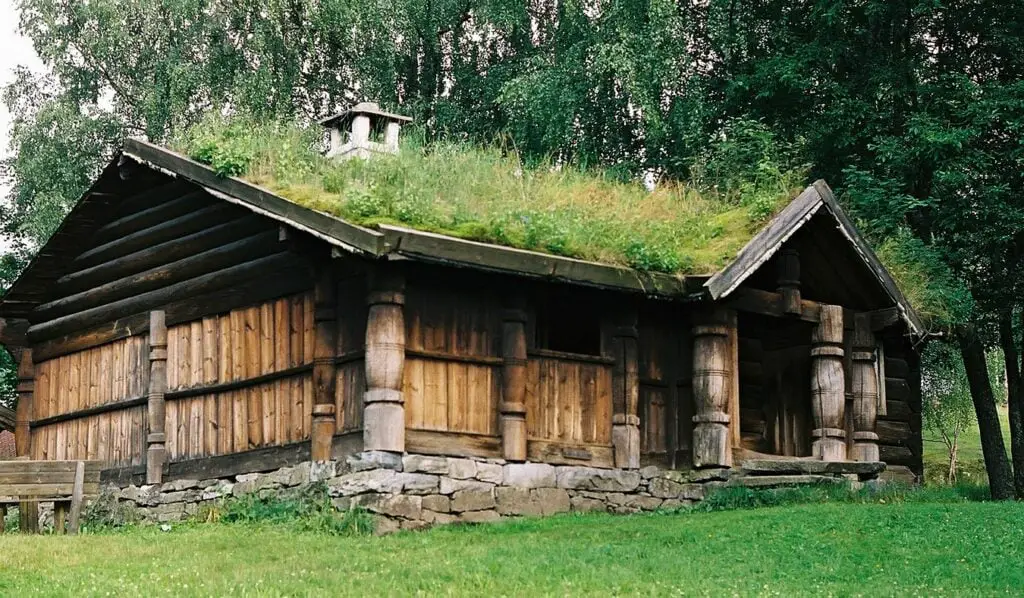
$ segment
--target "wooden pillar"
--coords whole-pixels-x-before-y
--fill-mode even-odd
[[[313,364],[313,398],[311,436],[311,460],[316,461],[329,461],[332,457],[333,438],[336,428],[336,383],[337,311],[336,293],[337,285],[332,265],[327,264],[320,272],[314,288],[314,310],[315,334]]]
[[[527,380],[527,358],[526,323],[527,317],[522,298],[518,297],[504,310],[502,315],[503,325],[502,350],[503,363],[502,378],[502,402],[500,408],[500,414],[503,454],[503,458],[510,461],[525,461],[527,457],[527,438],[525,397]]]
[[[795,248],[790,247],[780,251],[778,265],[778,292],[782,295],[783,303],[783,312],[788,315],[801,315],[800,267],[799,254]]]
[[[831,305],[821,305],[820,318],[812,333],[811,364],[811,390],[812,410],[814,421],[812,455],[825,461],[844,461],[847,456],[845,437],[845,381],[843,363],[843,310],[841,306]]]
[[[31,348],[22,350],[17,373],[18,377],[15,435],[15,442],[16,456],[24,458],[30,458],[31,452],[31,434],[30,423],[33,417],[34,373],[34,365]],[[19,506],[19,520],[20,530],[25,533],[38,533],[38,502],[21,502]]]
[[[380,268],[371,275],[371,288],[368,298],[368,316],[366,332],[365,367],[367,389],[364,394],[364,450],[379,450],[402,453],[405,449],[405,418],[402,388],[405,353],[404,296],[404,279],[399,272],[382,263]]]
[[[879,381],[876,368],[875,338],[871,330],[869,314],[860,313],[855,316],[852,345],[851,366],[851,387],[853,398],[853,444],[850,457],[854,461],[873,462],[880,460],[878,441],[876,426],[879,392]]]
[[[146,466],[147,484],[161,483],[163,468],[166,458],[165,407],[165,395],[167,387],[167,330],[164,311],[151,311],[150,316],[150,333],[149,337],[150,351],[150,370],[148,396],[148,409],[149,433],[147,439],[148,444]]]
[[[633,309],[620,315],[617,321],[611,337],[611,350],[614,361],[613,370],[613,398],[612,440],[614,451],[614,461],[616,468],[637,469],[640,465],[640,439],[638,409],[639,395],[637,332],[637,314]]]
[[[694,404],[693,461],[694,467],[730,467],[732,463],[728,408],[733,385],[733,377],[738,375],[737,366],[732,359],[733,353],[730,346],[731,324],[735,322],[727,308],[715,307],[696,315],[693,330],[693,366],[692,377]]]

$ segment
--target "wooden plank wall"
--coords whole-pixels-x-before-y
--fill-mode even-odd
[[[677,394],[676,390],[677,378],[676,373],[678,356],[674,348],[675,332],[668,322],[657,322],[642,318],[638,330],[638,358],[640,393],[638,411],[640,422],[640,434],[641,454],[665,454],[669,451],[670,433],[675,417]]]
[[[526,400],[527,406],[527,433],[530,440],[554,441],[572,445],[597,445],[606,446],[611,444],[612,400],[612,365],[561,357],[535,356],[528,359]]]
[[[144,397],[148,389],[148,339],[144,336],[132,336],[112,343],[38,363],[35,370],[35,393],[33,399],[34,419],[48,418],[130,399]],[[32,428],[31,453],[33,459],[79,459],[100,460],[121,465],[136,465],[143,462],[148,425],[144,405]]]
[[[361,430],[363,425],[362,415],[363,395],[366,386],[365,379],[365,367],[363,355],[367,317],[366,294],[367,283],[364,276],[346,277],[339,282],[337,296],[338,307],[337,311],[338,325],[337,354],[344,357],[337,367],[336,384],[336,432],[340,433]]]
[[[406,302],[406,356],[403,387],[406,404],[406,422],[409,429],[464,433],[494,436],[498,434],[498,406],[500,399],[501,362],[499,348],[501,329],[499,305],[490,295],[462,290],[429,288],[425,283],[408,287]]]
[[[314,337],[313,300],[311,292],[232,311],[226,314],[168,327],[168,391],[174,391],[250,379],[311,363]],[[208,394],[168,401],[166,407],[167,453],[171,461],[219,455],[306,440],[309,436],[313,393],[311,373],[303,372],[288,377],[217,394]]]

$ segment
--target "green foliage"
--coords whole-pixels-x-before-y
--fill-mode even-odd
[[[943,258],[940,250],[934,246],[926,245],[906,228],[900,228],[876,246],[876,253],[914,309],[928,323],[937,328],[946,328],[969,317],[973,308],[972,296],[961,280],[955,277],[948,264]]]
[[[753,177],[749,182],[740,175],[729,178],[722,191],[663,181],[653,192],[634,182],[620,182],[595,169],[585,170],[569,165],[537,161],[526,167],[516,152],[497,146],[481,147],[457,143],[405,144],[399,156],[337,162],[320,156],[315,130],[292,123],[264,122],[244,117],[210,117],[179,135],[173,145],[225,175],[240,175],[295,202],[367,226],[390,222],[464,238],[662,272],[712,272],[723,266],[751,238],[765,218],[778,211],[792,197],[802,181],[799,172],[781,170],[774,161],[740,174]],[[736,165],[728,161],[735,151],[731,146],[711,153],[716,175]],[[771,139],[758,138],[763,152],[769,152]]]
[[[312,532],[338,536],[348,536],[367,535],[373,533],[375,526],[373,518],[369,513],[358,507],[339,513],[335,510],[325,484],[317,483],[302,488],[290,495],[273,494],[261,496],[254,493],[225,499],[215,512],[207,512],[200,519],[210,521],[214,520],[229,524],[264,524],[287,525],[299,531]]]
[[[86,533],[95,532],[106,532],[123,529],[139,523],[139,517],[135,510],[129,504],[120,502],[113,493],[101,493],[99,496],[87,502],[82,512],[81,525],[82,531]]]
[[[990,495],[987,486],[973,485],[968,484],[942,487],[930,487],[908,486],[889,482],[877,487],[866,486],[855,490],[848,484],[826,483],[808,486],[772,489],[756,489],[740,487],[724,487],[711,492],[704,501],[696,504],[691,510],[699,512],[710,512],[807,504],[838,503],[881,504],[914,503],[951,503],[990,500]]]

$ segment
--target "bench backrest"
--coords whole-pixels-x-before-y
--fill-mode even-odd
[[[14,497],[35,499],[48,498],[66,498],[72,496],[74,490],[76,471],[79,461],[37,461],[16,460],[12,461],[0,461],[0,497]],[[82,461],[84,468],[82,483],[82,494],[87,497],[98,494],[102,461]]]

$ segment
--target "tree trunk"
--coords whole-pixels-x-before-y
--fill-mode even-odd
[[[979,341],[973,325],[960,326],[957,335],[979,427],[984,459],[992,497],[996,500],[1005,500],[1013,498],[1012,475],[1007,457],[994,396],[988,374],[983,347]]]
[[[1000,342],[1003,350],[1005,363],[1009,417],[1009,424],[1011,435],[1011,450],[1013,469],[1013,481],[1015,494],[1017,499],[1024,499],[1024,421],[1022,421],[1021,405],[1022,401],[1021,373],[1017,343],[1013,332],[1012,313],[1008,311],[1000,316],[999,327]]]

